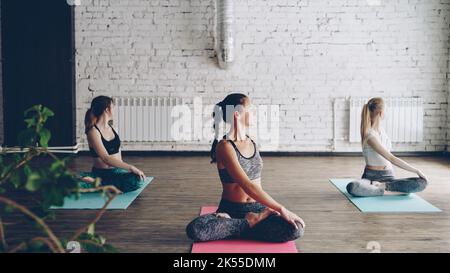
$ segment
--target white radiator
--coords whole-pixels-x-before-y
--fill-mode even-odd
[[[174,141],[171,130],[174,119],[170,116],[174,106],[179,105],[183,103],[181,98],[141,97],[115,97],[114,126],[118,128],[121,139],[126,142],[170,142]]]
[[[382,126],[390,138],[392,142],[407,143],[419,142],[423,141],[423,121],[424,117],[423,102],[421,98],[385,98],[385,118],[382,122]],[[369,99],[367,98],[352,98],[350,101],[350,114],[349,137],[349,142],[361,142],[360,132],[361,112],[364,105]]]

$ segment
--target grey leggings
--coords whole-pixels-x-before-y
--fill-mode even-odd
[[[266,207],[259,203],[236,203],[225,200],[221,200],[217,213],[226,213],[230,215],[231,219],[227,218],[220,218],[213,214],[200,216],[191,221],[186,228],[187,236],[194,241],[208,241],[228,239],[238,238],[270,242],[284,242],[296,240],[302,236],[304,231],[301,227],[297,229],[291,224],[287,222],[278,215],[272,215],[257,224],[251,229],[245,216],[248,212],[261,213]]]
[[[423,191],[427,185],[427,181],[421,178],[416,177],[412,178],[395,179],[392,169],[382,170],[375,170],[365,169],[362,178],[367,179],[371,181],[376,181],[385,183],[387,191],[399,192],[408,193],[413,193]]]

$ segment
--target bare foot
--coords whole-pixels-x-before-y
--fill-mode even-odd
[[[266,208],[263,212],[259,213],[253,213],[251,212],[247,213],[245,217],[249,224],[250,228],[254,227],[257,224],[271,215],[276,213],[274,211],[268,208]]]
[[[372,185],[384,190],[385,190],[386,186],[385,188],[385,183],[383,183],[376,181],[372,181]]]
[[[84,182],[89,183],[95,183],[96,179],[95,179],[91,177],[83,177],[80,179]]]
[[[231,219],[230,215],[226,213],[214,213],[214,215],[218,218],[222,218]]]
[[[386,183],[384,183],[376,181],[372,181],[372,185],[373,185],[386,191],[384,195],[394,196],[401,195],[409,195],[408,193],[400,192],[387,191],[386,188]]]

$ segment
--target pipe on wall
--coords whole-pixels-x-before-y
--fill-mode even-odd
[[[230,68],[234,61],[234,42],[235,44],[234,35],[234,25],[235,21],[234,10],[234,0],[216,0],[216,52],[218,60],[219,67],[222,69],[226,69]]]

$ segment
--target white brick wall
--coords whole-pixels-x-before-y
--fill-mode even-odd
[[[447,121],[447,151],[450,152],[450,85],[449,87],[449,94],[447,102],[448,102]],[[450,53],[450,50],[449,51]],[[449,74],[450,76],[450,73]]]
[[[448,106],[447,111],[447,124],[446,122],[447,133],[446,137],[447,141],[447,152],[450,152],[450,36],[449,39],[449,53],[447,61],[448,61],[449,69],[447,76],[448,80],[448,95],[447,102]]]
[[[281,104],[281,151],[331,151],[333,134],[332,103],[334,98],[353,96],[422,96],[425,100],[425,142],[413,145],[397,145],[395,149],[401,151],[443,151],[447,145],[446,130],[448,90],[446,81],[448,52],[449,22],[449,0],[381,0],[382,6],[370,6],[366,0],[295,0],[256,0],[236,1],[236,66],[230,71],[218,70],[213,50],[214,1],[187,1],[183,0],[161,1],[134,0],[122,1],[92,1],[84,0],[76,12],[78,112],[78,136],[80,142],[84,142],[82,117],[92,97],[100,94],[123,95],[202,96],[206,102],[217,102],[229,91],[237,90],[247,93],[257,102]],[[206,145],[171,145],[142,144],[127,148],[141,149],[207,149]],[[339,123],[339,138],[345,138],[348,117],[342,111]],[[360,146],[351,146],[341,139],[336,147],[338,151],[358,150]]]
[[[249,94],[256,103],[281,104],[280,151],[333,151],[333,99],[354,96],[422,96],[425,101],[425,141],[414,145],[395,145],[395,151],[443,151],[449,142],[446,138],[450,125],[447,121],[449,94],[447,81],[449,44],[449,0],[380,0],[380,6],[368,5],[378,1],[353,0],[236,0],[236,64],[229,72],[218,69],[214,51],[214,0],[82,0],[76,11],[77,87],[77,141],[85,144],[83,117],[92,97],[102,94],[111,95],[181,96],[186,97],[202,96],[205,103],[215,103],[231,91],[240,91]],[[338,139],[335,151],[358,151],[360,145],[349,145],[346,140],[348,117],[346,105],[338,105]],[[155,144],[148,143],[125,147],[129,149],[182,150],[208,150],[208,144]]]

